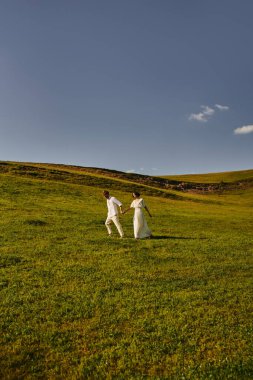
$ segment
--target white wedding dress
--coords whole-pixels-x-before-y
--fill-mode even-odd
[[[152,233],[147,224],[144,213],[144,209],[145,205],[144,201],[141,197],[140,199],[136,199],[132,202],[130,207],[135,209],[133,221],[134,229],[134,234],[135,238],[145,238],[150,237]]]

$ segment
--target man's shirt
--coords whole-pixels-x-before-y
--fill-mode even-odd
[[[118,207],[116,206],[122,206],[122,203],[114,197],[109,197],[111,198],[107,199],[108,215],[108,217],[112,217],[118,215]]]

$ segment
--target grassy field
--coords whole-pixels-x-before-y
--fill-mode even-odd
[[[126,181],[81,173],[74,175],[70,169],[59,173],[53,167],[36,165],[28,170],[26,165],[0,163],[0,204],[1,208],[0,251],[1,328],[0,379],[241,379],[253,379],[252,341],[253,323],[252,277],[253,231],[253,188],[218,194],[182,196],[137,184]],[[127,206],[131,203],[131,191],[140,189],[153,217],[147,219],[154,235],[154,239],[138,241],[133,240],[132,213],[126,214],[121,219],[127,238],[121,240],[116,233],[108,239],[104,223],[106,216],[106,204],[102,194],[103,188],[107,188]]]

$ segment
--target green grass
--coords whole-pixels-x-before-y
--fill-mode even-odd
[[[199,202],[155,196],[160,193],[145,194],[145,199],[154,217],[147,220],[156,238],[136,242],[133,237],[131,212],[121,218],[127,238],[120,240],[115,232],[114,238],[108,238],[105,230],[106,205],[101,193],[106,184],[102,178],[94,176],[95,185],[71,182],[71,176],[54,178],[46,171],[42,179],[34,166],[34,176],[23,176],[7,171],[0,175],[0,203],[2,217],[0,223],[0,255],[1,325],[0,378],[11,379],[251,379],[253,375],[252,350],[252,258],[253,248],[252,189],[219,195],[201,196]],[[115,187],[112,193],[128,206],[131,201],[131,184],[122,183],[122,189]]]

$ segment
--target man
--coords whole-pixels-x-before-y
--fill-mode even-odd
[[[121,214],[122,212],[122,203],[114,197],[110,196],[109,191],[106,190],[102,192],[104,196],[107,200],[108,213],[105,225],[107,229],[109,235],[110,237],[112,233],[111,226],[110,226],[112,222],[114,223],[122,239],[124,237],[124,233],[121,225],[119,221],[119,217],[118,208],[119,206],[120,212]]]

